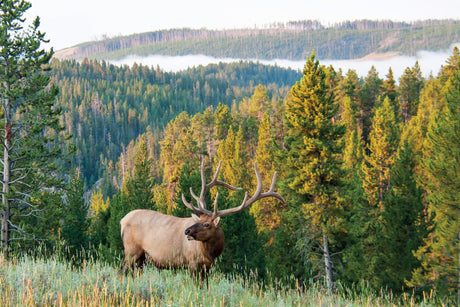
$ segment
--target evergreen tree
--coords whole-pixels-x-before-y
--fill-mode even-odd
[[[446,65],[443,65],[439,74],[440,83],[441,82],[444,84],[447,80],[455,75],[458,69],[458,64],[460,61],[460,50],[458,46],[455,46],[453,50],[453,54],[446,60]]]
[[[147,146],[144,138],[141,138],[134,166],[134,170],[133,177],[128,179],[124,191],[130,200],[132,209],[156,209],[152,199],[154,199],[153,192],[153,182],[150,173],[151,162],[148,157]]]
[[[391,101],[395,101],[398,96],[396,82],[394,79],[392,68],[390,67],[387,76],[386,74],[386,78],[383,82],[383,95],[388,97]]]
[[[399,94],[400,106],[401,112],[403,116],[404,122],[408,122],[413,115],[414,117],[417,113],[419,101],[419,96],[424,82],[418,61],[417,60],[413,68],[406,68],[403,75],[399,79]]]
[[[48,52],[40,48],[42,44],[46,42],[44,33],[39,31],[40,21],[38,17],[25,29],[25,13],[31,6],[30,2],[14,0],[1,1],[0,8],[0,102],[2,106],[1,116],[3,153],[0,157],[3,177],[2,182],[1,227],[1,252],[7,260],[10,247],[11,236],[20,235],[14,238],[15,242],[28,237],[37,237],[33,234],[26,234],[19,225],[24,225],[21,217],[37,213],[36,206],[31,200],[32,193],[47,187],[51,187],[61,183],[57,178],[58,174],[56,160],[61,154],[55,141],[56,133],[61,130],[59,123],[60,108],[55,107],[54,101],[58,91],[57,87],[50,85],[50,77],[45,73],[53,53],[52,49]]]
[[[382,221],[382,214],[385,210],[385,206],[392,187],[391,171],[395,162],[396,151],[399,140],[399,126],[396,120],[393,108],[390,103],[390,100],[386,97],[382,105],[376,109],[374,118],[372,124],[372,129],[369,135],[369,144],[368,149],[370,154],[365,156],[365,162],[362,166],[363,178],[363,187],[365,192],[366,202],[359,204],[353,214],[353,219],[358,225],[354,231],[355,234],[358,238],[357,246],[353,247],[356,258],[350,260],[349,267],[355,267],[358,280],[364,279],[369,281],[373,287],[378,289],[382,286],[379,274],[383,266],[383,256],[388,248],[383,240],[384,232],[384,224]],[[352,261],[356,261],[355,265]]]
[[[108,232],[107,223],[110,216],[109,213],[110,203],[109,199],[105,200],[104,199],[102,192],[99,190],[92,193],[90,203],[90,224],[88,232],[89,232],[90,243],[91,243],[93,247],[103,246],[107,246],[107,242]]]
[[[67,186],[65,195],[66,199],[63,218],[62,237],[65,241],[69,249],[69,255],[76,255],[84,249],[88,248],[88,238],[87,234],[89,225],[88,216],[89,205],[85,202],[84,195],[84,187],[82,179],[80,177],[80,173],[76,171],[72,175]]]
[[[216,110],[214,116],[215,116],[216,134],[216,138],[219,140],[225,139],[230,128],[233,124],[233,118],[229,109],[228,106],[221,104],[220,103]]]
[[[346,127],[346,131],[343,139],[344,143],[343,156],[343,166],[347,174],[350,178],[353,174],[357,174],[357,170],[361,167],[361,163],[363,159],[363,149],[361,143],[361,133],[359,129],[356,116],[357,112],[357,106],[353,103],[349,97],[345,97],[343,105],[344,107],[341,117],[341,123]]]
[[[191,213],[189,209],[185,206],[182,200],[182,193],[186,199],[190,201],[193,198],[190,194],[190,187],[194,191],[200,191],[201,187],[201,177],[200,170],[196,168],[192,168],[189,164],[185,164],[181,171],[181,175],[179,179],[174,200],[175,204],[172,210],[172,215],[179,217],[190,217]],[[208,200],[207,203],[211,203]]]
[[[12,251],[19,257],[23,250],[36,251],[39,246],[46,247],[39,252],[43,253],[50,253],[56,249],[56,247],[64,247],[61,243],[61,238],[62,226],[61,222],[66,213],[62,201],[62,193],[60,192],[42,191],[44,192],[35,192],[31,193],[30,201],[34,206],[34,212],[22,218],[18,225],[25,236],[27,233],[27,240],[23,240],[16,248]]]
[[[256,86],[256,87],[253,95],[249,101],[249,110],[248,114],[253,117],[259,120],[259,121],[262,120],[263,116],[267,109],[269,105],[269,98],[267,94],[267,91],[263,85],[260,84]]]
[[[367,142],[369,133],[371,129],[371,123],[374,113],[374,108],[377,106],[379,97],[382,95],[383,87],[383,80],[381,80],[376,69],[373,65],[368,73],[366,77],[360,93],[360,104],[357,105],[360,113],[359,118],[359,123],[362,130],[363,139]]]
[[[370,142],[368,148],[370,155],[366,157],[366,164],[363,165],[364,179],[364,188],[366,192],[369,203],[375,205],[383,203],[385,192],[389,190],[391,185],[390,172],[394,162],[396,150],[399,140],[400,135],[399,126],[393,109],[388,98],[385,99],[381,107],[377,108],[375,116],[373,120],[371,133],[369,137]]]
[[[424,206],[422,198],[422,190],[417,184],[414,172],[415,164],[415,156],[409,144],[406,141],[399,149],[396,155],[394,167],[391,170],[391,175],[392,188],[384,203],[385,208],[382,214],[382,245],[384,248],[377,257],[382,258],[382,264],[375,273],[379,286],[383,287],[387,287],[395,291],[400,291],[404,289],[407,281],[411,279],[412,271],[420,267],[420,263],[413,254],[422,244],[428,232],[427,218],[424,212]]]
[[[302,211],[309,223],[308,228],[305,224],[302,229],[309,229],[313,233],[304,233],[308,237],[318,237],[322,248],[325,264],[325,273],[328,290],[332,289],[332,263],[330,245],[330,237],[342,216],[339,200],[339,189],[341,176],[340,163],[338,155],[340,151],[340,139],[346,130],[344,126],[333,123],[332,118],[337,114],[337,107],[333,102],[333,98],[326,83],[326,74],[325,69],[316,59],[313,52],[305,64],[302,79],[292,87],[287,103],[287,124],[289,131],[286,142],[287,150],[287,163],[290,173],[290,188],[302,197]]]
[[[108,216],[107,223],[107,242],[111,250],[117,251],[119,252],[123,251],[123,243],[120,236],[121,232],[120,221],[127,213],[134,209],[131,205],[130,200],[125,194],[124,190],[120,190],[115,194],[110,203],[110,207],[108,209],[108,213],[104,216]],[[99,242],[95,242],[96,245]]]
[[[414,285],[432,285],[441,292],[454,291],[459,291],[459,270],[458,266],[460,250],[460,220],[458,214],[460,210],[460,184],[458,178],[460,178],[460,112],[459,108],[460,94],[460,64],[458,64],[457,69],[452,76],[446,82],[444,89],[446,103],[444,107],[433,116],[429,123],[426,142],[426,155],[422,161],[429,203],[429,211],[433,217],[433,230],[425,241],[424,245],[417,252],[417,256],[422,262],[422,268],[416,270],[412,283]]]
[[[344,101],[347,96],[356,107],[361,104],[360,99],[360,93],[362,86],[362,81],[357,74],[355,70],[350,69],[347,73],[339,82],[336,89],[334,97],[336,102],[339,106],[339,116],[344,112]]]

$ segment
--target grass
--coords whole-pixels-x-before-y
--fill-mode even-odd
[[[280,285],[262,286],[258,281],[245,279],[236,275],[225,275],[214,271],[209,278],[209,288],[201,287],[184,271],[157,270],[152,267],[147,267],[142,274],[134,278],[121,275],[115,267],[100,262],[90,261],[84,263],[82,267],[74,269],[69,264],[52,257],[48,259],[35,259],[25,256],[7,263],[0,260],[0,306],[396,306],[400,305],[415,306],[439,306],[446,305],[432,294],[424,296],[417,304],[413,295],[404,295],[397,298],[383,291],[375,292],[366,289],[364,285],[353,288],[343,288],[339,285],[336,293],[330,294],[318,285],[294,289],[286,288]]]

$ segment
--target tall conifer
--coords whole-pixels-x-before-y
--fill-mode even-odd
[[[356,269],[361,272],[357,274],[360,279],[369,280],[373,286],[377,288],[381,286],[378,274],[383,265],[381,255],[385,250],[384,242],[382,238],[384,234],[384,226],[382,220],[382,214],[385,210],[385,203],[389,195],[392,186],[391,177],[391,171],[395,161],[396,152],[399,141],[399,125],[395,117],[394,109],[390,103],[389,97],[385,97],[382,105],[376,109],[372,124],[372,129],[369,135],[369,146],[368,144],[369,155],[365,155],[365,162],[362,166],[363,178],[363,186],[367,200],[356,213],[355,220],[360,221],[358,227],[361,228],[358,232],[359,240],[356,247],[360,251],[362,259],[356,261],[366,264],[357,266]]]
[[[447,81],[444,89],[446,105],[432,117],[428,129],[426,143],[426,155],[423,160],[424,179],[428,193],[429,209],[434,218],[433,223],[433,230],[425,241],[425,245],[418,250],[417,256],[422,262],[422,268],[415,272],[413,284],[423,285],[432,284],[439,290],[446,291],[459,291],[460,221],[459,217],[460,207],[460,112],[459,106],[460,96],[460,61],[457,65],[457,69]]]
[[[32,195],[41,189],[55,186],[63,182],[56,177],[59,173],[56,166],[56,160],[61,154],[56,140],[57,136],[56,132],[60,131],[59,116],[62,110],[54,105],[58,91],[57,87],[50,85],[50,78],[45,72],[49,66],[49,62],[53,54],[53,50],[47,51],[41,48],[43,43],[46,43],[45,34],[39,30],[40,22],[38,17],[25,28],[25,13],[32,6],[28,1],[6,0],[0,2],[0,101],[2,109],[0,113],[2,129],[1,141],[3,150],[0,156],[2,179],[2,203],[0,208],[1,224],[1,231],[0,252],[8,259],[11,239],[10,235],[15,236],[15,243],[21,239],[34,237],[33,233],[26,237],[21,227],[21,217],[34,214],[36,205],[31,201]]]
[[[301,196],[302,201],[301,205],[306,218],[309,223],[308,228],[314,230],[322,247],[324,260],[326,281],[328,289],[332,289],[332,262],[329,238],[341,215],[341,208],[339,200],[339,188],[342,174],[338,155],[340,151],[340,140],[344,133],[345,127],[334,123],[332,120],[338,109],[334,103],[333,98],[326,83],[326,74],[325,69],[316,58],[313,52],[305,64],[302,79],[294,85],[291,89],[287,103],[287,124],[289,132],[286,142],[287,150],[287,164],[290,174],[289,180],[291,189]]]

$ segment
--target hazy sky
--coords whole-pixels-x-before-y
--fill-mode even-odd
[[[194,0],[34,0],[27,0],[32,3],[32,7],[28,12],[30,17],[41,16],[41,30],[47,33],[47,38],[51,40],[50,44],[56,49],[69,47],[82,42],[101,38],[105,35],[111,36],[182,27],[214,29],[261,26],[275,22],[281,22],[301,20],[318,20],[326,25],[345,20],[368,19],[391,19],[397,21],[410,21],[423,19],[448,18],[460,19],[460,1],[455,0],[351,0]]]

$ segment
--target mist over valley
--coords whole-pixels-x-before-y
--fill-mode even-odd
[[[335,60],[318,58],[321,64],[327,66],[332,65],[336,70],[340,69],[345,73],[350,69],[355,70],[359,76],[364,77],[373,65],[382,77],[388,73],[390,67],[392,68],[395,79],[399,78],[407,67],[412,67],[418,61],[424,77],[427,78],[431,75],[436,76],[455,46],[459,47],[460,43],[455,43],[448,50],[444,51],[420,51],[414,56],[409,56],[389,54],[377,55],[366,57],[361,59],[345,60]],[[134,63],[156,67],[169,72],[178,72],[192,67],[205,66],[209,64],[228,63],[247,61],[301,71],[305,64],[305,60],[271,59],[273,60],[234,58],[220,58],[204,55],[186,55],[176,56],[160,55],[156,55],[142,56],[130,55],[119,60],[109,60],[109,62],[117,66],[124,65],[132,66]]]

